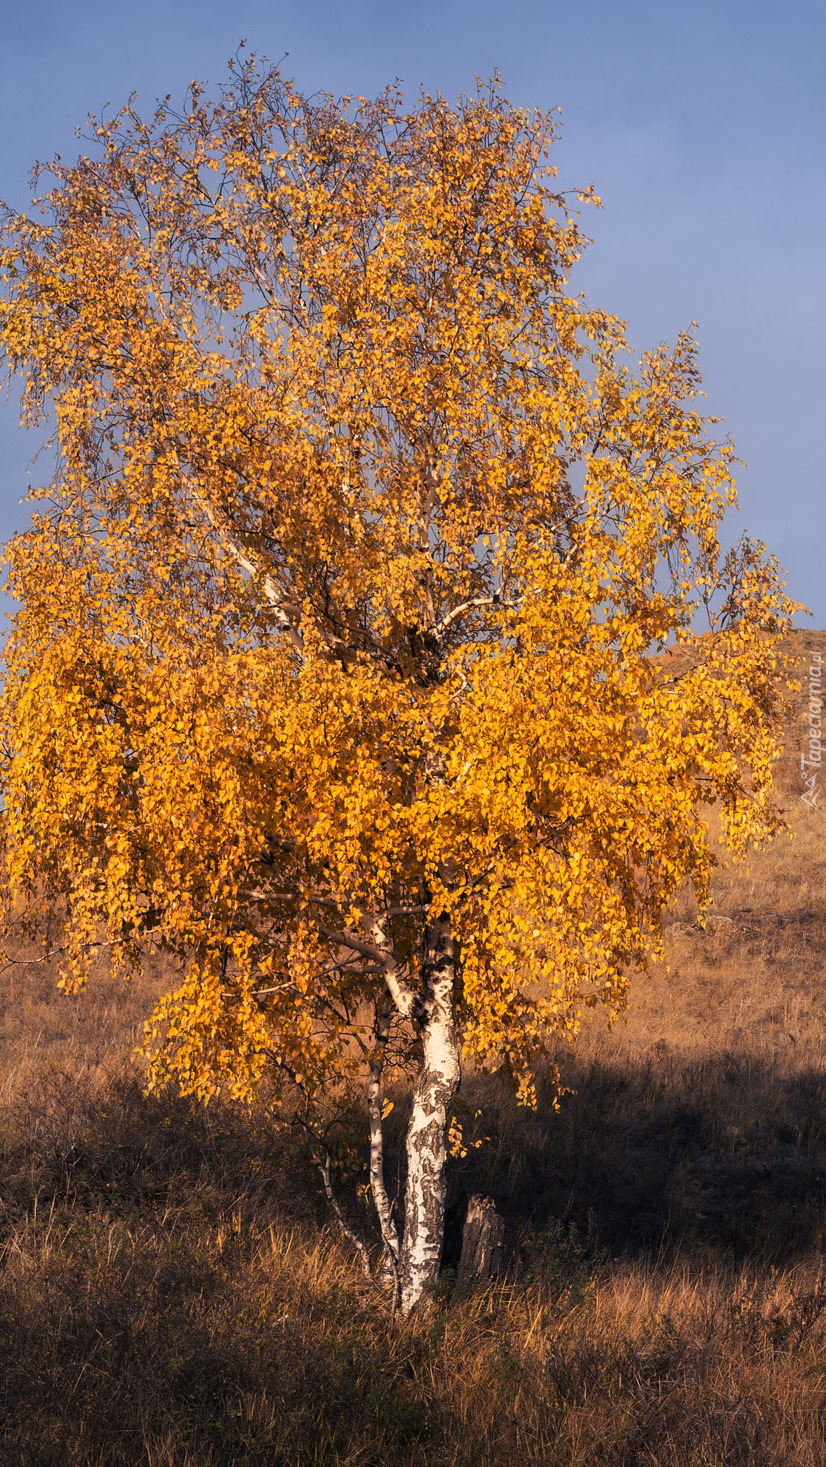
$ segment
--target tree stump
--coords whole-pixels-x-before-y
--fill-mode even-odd
[[[458,1283],[489,1282],[499,1279],[503,1272],[504,1246],[504,1221],[499,1215],[492,1200],[480,1195],[473,1195],[469,1200],[463,1232],[461,1257],[458,1274]]]

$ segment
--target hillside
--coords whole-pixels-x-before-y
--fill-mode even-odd
[[[255,1463],[454,1466],[523,1462],[610,1467],[815,1464],[826,1462],[826,1269],[826,996],[820,975],[826,946],[826,814],[803,804],[799,756],[807,728],[805,684],[796,698],[777,780],[790,831],[742,867],[717,872],[714,913],[702,929],[687,895],[668,916],[668,964],[636,987],[627,1017],[612,1030],[594,1013],[575,1048],[560,1050],[559,1063],[568,1093],[557,1114],[544,1094],[535,1115],[518,1111],[498,1081],[470,1075],[461,1094],[472,1134],[491,1138],[454,1168],[446,1263],[455,1263],[464,1199],[479,1189],[494,1196],[507,1221],[510,1272],[503,1286],[461,1296],[449,1274],[429,1317],[399,1330],[389,1324],[330,1225],[311,1172],[263,1118],[220,1104],[203,1111],[174,1099],[145,1100],[132,1050],[154,997],[169,976],[159,967],[129,985],[110,983],[103,969],[82,998],[61,997],[45,962],[12,966],[0,979],[0,1460],[13,1464],[186,1467]],[[811,653],[826,655],[826,632],[797,632],[789,642],[804,674]]]

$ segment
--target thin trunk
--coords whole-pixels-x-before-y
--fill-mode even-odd
[[[410,1313],[438,1278],[444,1233],[448,1123],[451,1105],[459,1086],[461,1074],[455,1020],[455,966],[454,945],[448,920],[442,918],[428,925],[423,975],[424,997],[420,1021],[423,1050],[422,1065],[414,1091],[412,1111],[407,1134],[407,1178],[404,1225],[399,1272],[402,1314]]]
[[[364,1243],[347,1224],[340,1205],[333,1190],[331,1176],[331,1159],[329,1154],[325,1154],[324,1162],[317,1160],[316,1165],[321,1175],[327,1201],[336,1218],[341,1233],[357,1250],[361,1258],[363,1275],[368,1282],[373,1282],[369,1253]]]
[[[379,1220],[384,1250],[383,1274],[391,1279],[394,1287],[394,1310],[397,1302],[398,1277],[399,1238],[385,1184],[381,1089],[381,1080],[392,1021],[392,1008],[389,1004],[376,1015],[374,1032],[375,1044],[369,1060],[368,1111],[370,1131],[370,1173],[373,1198]]]

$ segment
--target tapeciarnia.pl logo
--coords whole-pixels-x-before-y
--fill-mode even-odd
[[[814,809],[819,809],[818,802],[820,791],[820,774],[822,759],[821,723],[822,711],[822,653],[812,653],[808,671],[808,703],[805,715],[807,722],[807,734],[801,754],[801,772],[805,788],[801,798]]]

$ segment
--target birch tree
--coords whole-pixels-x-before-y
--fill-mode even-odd
[[[449,1133],[462,1063],[503,1069],[530,1104],[537,1064],[592,1004],[620,1013],[631,977],[660,951],[662,908],[686,879],[704,902],[715,856],[706,818],[715,805],[735,855],[776,828],[770,793],[779,717],[775,640],[791,613],[775,562],[750,539],[723,553],[719,527],[734,498],[731,448],[698,411],[698,356],[691,332],[631,363],[621,322],[569,291],[568,277],[585,244],[578,210],[596,197],[558,192],[551,157],[553,118],[510,106],[497,80],[468,97],[304,98],[276,68],[238,61],[212,101],[194,84],[178,112],[167,99],[146,119],[131,105],[90,125],[86,156],[42,170],[46,190],[27,215],[7,211],[2,231],[0,341],[8,373],[22,380],[22,420],[47,436],[51,476],[34,492],[30,525],[7,548],[8,583],[18,605],[7,644],[2,708],[4,857],[11,900],[60,924],[64,987],[79,987],[101,943],[126,973],[157,945],[178,959],[178,986],[161,1001],[148,1028],[151,1079],[207,1100],[218,1090],[246,1100],[274,1073],[286,1106],[367,1105],[372,1192],[385,1270],[404,1313],[418,1306],[439,1273]],[[388,1083],[413,1068],[403,1198],[391,1200],[382,1155]],[[676,642],[691,644],[684,664],[656,654]],[[335,1204],[330,1157],[317,1158]]]

